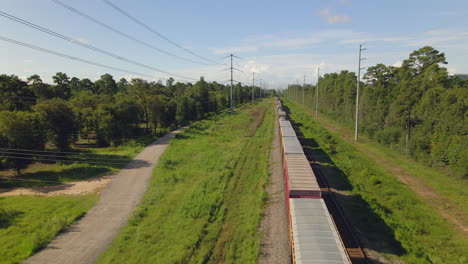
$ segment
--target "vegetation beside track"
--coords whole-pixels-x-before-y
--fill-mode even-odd
[[[43,247],[57,235],[62,230],[67,226],[85,214],[95,203],[99,199],[95,193],[90,195],[70,196],[42,197],[30,197],[26,196],[8,197],[0,197],[0,264],[14,263],[18,263]]]
[[[352,144],[346,142],[336,133],[328,131],[318,122],[311,117],[309,112],[303,107],[286,100],[286,105],[291,111],[291,117],[299,126],[306,139],[314,143],[314,148],[320,148],[329,159],[325,167],[335,167],[343,184],[337,186],[340,193],[348,194],[352,197],[342,200],[354,200],[346,205],[352,207],[347,210],[352,212],[351,217],[353,222],[375,248],[378,251],[384,255],[389,256],[386,252],[390,252],[408,263],[466,263],[468,252],[468,242],[463,233],[458,232],[436,213],[432,207],[424,202],[407,186],[399,182],[394,176],[378,165],[364,153],[359,152]]]
[[[260,243],[261,235],[257,232],[262,216],[266,193],[265,189],[268,179],[268,160],[271,144],[274,120],[272,100],[268,100],[254,106],[248,106],[232,115],[226,113],[195,123],[187,130],[175,138],[162,156],[154,171],[152,179],[143,201],[135,211],[128,224],[114,241],[109,249],[99,258],[97,263],[256,263],[261,250]]]

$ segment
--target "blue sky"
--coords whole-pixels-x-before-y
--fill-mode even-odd
[[[307,83],[316,83],[317,67],[324,73],[346,70],[356,71],[358,47],[360,42],[366,41],[364,67],[378,64],[397,65],[413,51],[426,45],[432,46],[446,54],[449,73],[468,73],[468,1],[422,1],[418,0],[366,1],[349,0],[295,1],[264,0],[252,1],[199,0],[195,1],[111,0],[115,4],[183,47],[212,60],[227,63],[223,58],[231,52],[243,59],[235,61],[235,66],[244,72],[235,72],[235,79],[245,83],[250,80],[252,70],[272,88],[280,88],[297,81],[302,82],[305,74]],[[69,11],[49,0],[0,0],[0,10],[72,38],[133,60],[177,74],[197,79],[202,75],[208,80],[224,81],[230,78],[225,65],[202,65],[172,58],[124,38]],[[97,79],[101,75],[109,71],[116,79],[138,77],[131,74],[101,68],[61,58],[0,41],[0,73],[15,74],[23,78],[37,73],[46,81],[50,81],[52,75],[59,71],[81,78]],[[81,58],[153,76],[154,80],[165,79],[167,75],[114,59],[30,28],[0,16],[0,36],[6,37]],[[201,60],[163,40],[127,18],[99,0],[60,0],[65,3],[144,42],[184,57],[195,60]]]

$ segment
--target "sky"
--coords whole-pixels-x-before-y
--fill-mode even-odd
[[[0,37],[11,39],[75,57],[125,70],[122,72],[59,57],[0,40],[0,74],[14,74],[24,79],[36,73],[49,83],[56,72],[64,72],[69,76],[94,80],[106,73],[112,74],[116,80],[142,77],[150,81],[165,80],[172,76],[178,81],[196,81],[202,76],[208,81],[224,82],[230,79],[230,59],[225,57],[232,53],[240,58],[234,58],[233,66],[240,71],[234,71],[234,79],[244,84],[251,84],[254,71],[257,85],[260,81],[268,88],[281,89],[292,83],[315,83],[319,66],[321,75],[344,70],[357,71],[359,44],[365,42],[362,67],[369,67],[379,63],[397,66],[413,51],[429,45],[446,54],[448,73],[468,73],[468,0],[410,0],[361,0],[249,0],[170,0],[109,0],[114,4],[148,26],[152,31],[136,23],[120,13],[101,0],[59,0],[64,3],[146,44],[176,55],[182,59],[169,56],[111,31],[74,13],[51,0],[0,0],[0,14],[17,17],[75,40],[136,62],[141,65],[131,64],[66,41],[0,16]]]

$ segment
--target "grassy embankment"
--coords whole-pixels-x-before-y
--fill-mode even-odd
[[[0,178],[11,178],[11,180],[0,179],[0,188],[29,187],[39,187],[49,185],[55,185],[70,182],[84,180],[91,178],[103,176],[114,172],[122,168],[132,159],[148,145],[157,139],[157,138],[166,131],[161,131],[156,134],[143,136],[125,143],[116,147],[99,148],[91,147],[75,147],[76,153],[71,156],[70,160],[85,160],[92,161],[89,163],[78,162],[74,163],[40,163],[32,164],[24,171],[20,177],[15,177],[14,171],[0,171]],[[52,156],[46,158],[54,159]]]
[[[17,263],[31,255],[46,245],[63,229],[86,213],[98,200],[98,194],[91,194],[87,195],[77,195],[46,197],[29,196],[6,197],[0,197],[0,263]],[[75,148],[81,152],[97,154],[92,157],[121,161],[120,164],[104,164],[100,165],[85,163],[61,164],[33,164],[26,169],[23,175],[15,180],[0,180],[0,188],[27,187],[36,187],[82,180],[109,174],[123,167],[125,163],[134,157],[146,146],[156,139],[156,135],[149,135],[127,142],[119,147],[99,148]],[[13,172],[4,172],[0,172],[0,177],[11,177]]]
[[[286,105],[290,107],[292,119],[299,124],[301,131],[311,144],[314,151],[322,155],[322,167],[335,173],[334,177],[340,178],[342,184],[334,185],[343,196],[341,200],[347,208],[354,225],[362,232],[374,249],[389,258],[397,257],[408,263],[466,263],[468,254],[468,244],[463,232],[459,232],[437,214],[431,206],[419,198],[407,185],[403,184],[385,169],[380,166],[365,153],[358,151],[354,145],[347,142],[337,133],[329,131],[313,118],[305,107],[286,101]]]
[[[447,213],[453,215],[458,215],[461,222],[465,222],[468,215],[468,208],[466,205],[466,200],[468,196],[468,178],[462,178],[454,176],[447,170],[436,167],[430,167],[426,166],[404,154],[402,150],[397,150],[385,145],[380,144],[374,141],[370,140],[364,135],[359,135],[359,141],[355,146],[361,150],[378,159],[381,157],[383,158],[382,164],[389,166],[397,166],[405,171],[402,173],[408,173],[412,176],[420,180],[436,192],[449,200],[450,205],[444,200],[440,199],[440,196],[432,196],[429,194],[427,198],[433,203],[446,203],[441,205]],[[321,122],[336,131],[342,139],[354,143],[354,128],[334,122],[333,118],[321,112],[320,117]],[[314,116],[313,110],[303,106],[299,106]]]
[[[273,129],[273,101],[269,99],[259,105],[245,107],[234,115],[224,114],[194,124],[182,134],[176,137],[163,155],[153,173],[152,179],[143,201],[135,211],[128,224],[114,241],[110,248],[100,257],[97,263],[256,263],[261,249],[260,241],[261,235],[257,232],[262,216],[266,194],[265,189],[268,179],[268,161]]]
[[[18,263],[46,245],[50,241],[64,228],[82,216],[94,205],[98,198],[96,194],[73,196],[39,197],[30,197],[26,196],[10,197],[0,197],[0,263]]]

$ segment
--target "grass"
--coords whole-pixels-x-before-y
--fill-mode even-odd
[[[145,147],[157,139],[161,135],[163,131],[155,134],[143,136],[125,143],[117,147],[97,148],[77,148],[77,153],[81,153],[81,155],[92,154],[94,158],[104,159],[108,162],[112,162],[112,164],[108,163],[97,164],[91,163],[54,163],[56,164],[39,163],[31,164],[23,173],[21,177],[13,177],[14,171],[0,171],[0,188],[4,188],[27,187],[27,188],[61,184],[64,183],[89,179],[106,175],[115,172],[122,168],[141,151]]]
[[[18,263],[43,247],[57,235],[62,230],[67,226],[82,216],[94,205],[98,198],[96,194],[91,195],[73,196],[39,197],[30,197],[26,196],[10,197],[0,197],[0,264]]]
[[[468,254],[468,243],[463,233],[456,232],[454,228],[435,212],[431,206],[423,201],[407,186],[401,183],[391,174],[372,160],[368,155],[357,150],[354,145],[347,142],[338,134],[327,130],[307,112],[304,107],[286,100],[286,104],[291,110],[291,118],[299,124],[301,131],[308,140],[314,142],[316,148],[320,148],[330,161],[325,165],[341,172],[344,183],[341,191],[348,194],[354,198],[352,205],[355,209],[351,215],[353,223],[363,232],[365,237],[379,250],[379,244],[385,244],[380,249],[386,247],[399,258],[408,263],[466,263]],[[387,250],[379,252],[388,257]]]
[[[257,231],[261,220],[266,195],[265,189],[268,179],[268,160],[273,131],[273,101],[270,99],[255,106],[246,107],[232,115],[224,114],[195,123],[183,133],[176,137],[162,156],[153,173],[150,184],[143,201],[136,209],[128,224],[113,242],[109,249],[100,257],[97,263],[256,263],[260,253],[260,235]]]

